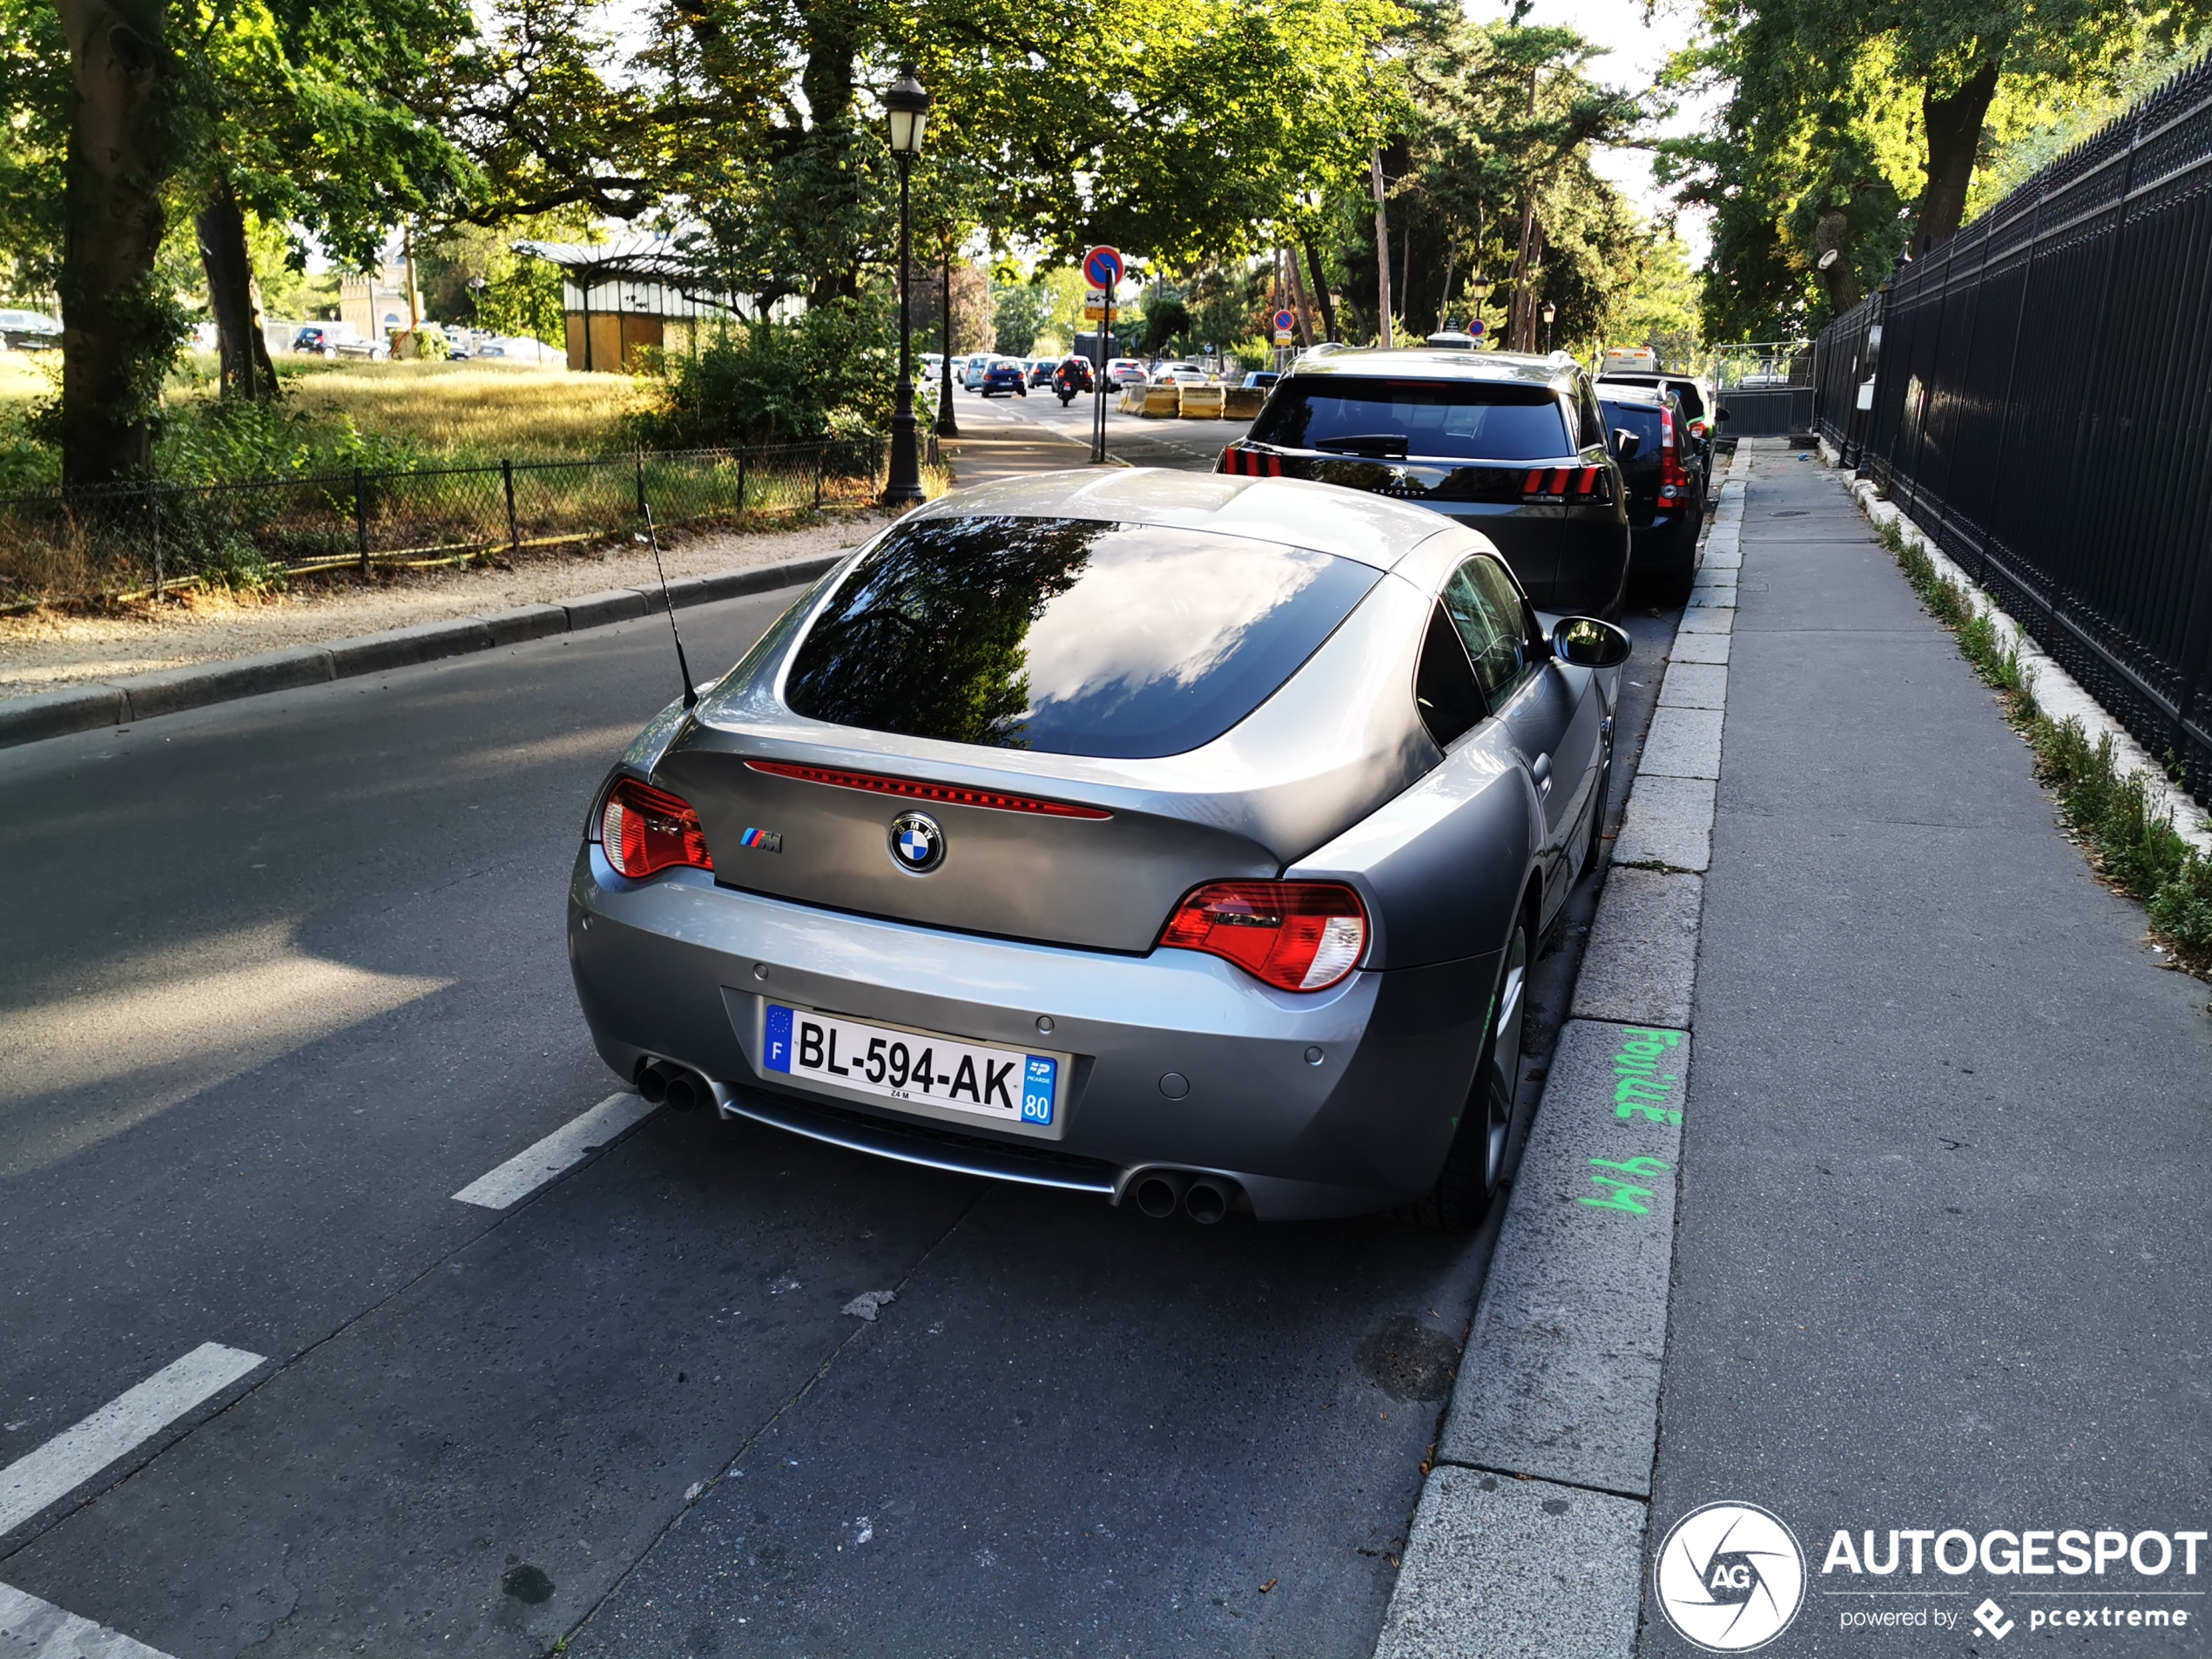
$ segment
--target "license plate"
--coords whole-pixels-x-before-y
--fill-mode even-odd
[[[1051,1126],[1055,1121],[1062,1058],[856,1021],[772,1003],[765,1009],[765,1062],[768,1070],[900,1102],[927,1104],[1006,1123]]]

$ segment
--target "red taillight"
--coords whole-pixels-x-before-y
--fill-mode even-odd
[[[1363,905],[1352,888],[1336,883],[1287,881],[1226,881],[1208,884],[1194,890],[1179,903],[1162,932],[1160,945],[1204,951],[1226,959],[1269,984],[1285,990],[1315,991],[1334,985],[1353,971],[1364,951],[1368,929]]]
[[[602,842],[606,858],[618,873],[635,880],[675,866],[713,870],[698,815],[683,799],[632,779],[624,779],[610,791],[601,818]]]
[[[1662,488],[1672,486],[1678,491],[1686,490],[1691,482],[1681,462],[1671,412],[1662,408],[1661,481]]]
[[[1267,476],[1278,477],[1285,475],[1282,456],[1271,454],[1265,454],[1233,444],[1224,448],[1217,464],[1217,471],[1242,476]]]
[[[1522,488],[1525,499],[1541,501],[1564,501],[1570,496],[1603,501],[1611,499],[1606,469],[1595,467],[1533,469],[1527,472]]]

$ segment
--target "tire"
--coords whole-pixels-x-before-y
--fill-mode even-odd
[[[1533,954],[1533,936],[1526,914],[1517,918],[1507,944],[1490,1002],[1482,1049],[1471,1088],[1434,1189],[1412,1208],[1413,1218],[1422,1224],[1451,1233],[1472,1230],[1484,1219],[1499,1190],[1519,1081],[1527,1015],[1527,975]]]

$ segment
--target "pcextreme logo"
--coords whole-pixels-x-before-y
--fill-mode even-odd
[[[1686,1640],[1708,1652],[1748,1652],[1767,1645],[1786,1630],[1803,1603],[1807,1565],[1794,1534],[1778,1517],[1758,1506],[1720,1501],[1693,1510],[1676,1521],[1660,1545],[1653,1568],[1655,1596],[1668,1623]]]

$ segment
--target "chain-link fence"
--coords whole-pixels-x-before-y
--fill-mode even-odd
[[[661,528],[788,516],[827,508],[865,506],[880,495],[887,443],[870,437],[780,446],[667,452],[389,471],[369,470],[201,487],[146,481],[0,502],[0,599],[137,596],[196,578],[251,587],[320,569],[426,564],[605,539],[637,530],[648,508]]]

